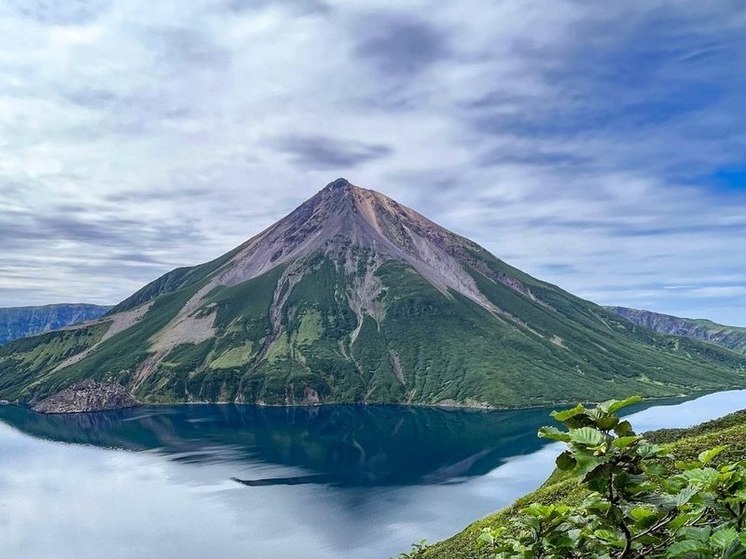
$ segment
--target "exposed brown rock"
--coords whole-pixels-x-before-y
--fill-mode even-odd
[[[140,402],[136,399],[120,384],[105,382],[98,383],[91,380],[87,380],[69,387],[35,404],[33,410],[40,413],[52,414],[63,413],[80,413],[129,408],[139,406]]]

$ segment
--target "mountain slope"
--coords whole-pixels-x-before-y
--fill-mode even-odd
[[[746,328],[722,325],[705,319],[692,319],[684,318],[642,310],[620,307],[605,307],[609,310],[633,323],[650,329],[663,334],[686,337],[711,343],[742,354],[746,354]]]
[[[0,345],[16,339],[40,334],[51,330],[55,330],[86,321],[97,319],[108,311],[110,307],[87,304],[55,304],[43,306],[21,307],[0,308]]]
[[[0,350],[0,398],[34,400],[87,378],[120,382],[144,401],[230,401],[275,404],[311,404],[321,402],[401,402],[430,404],[520,406],[579,399],[596,399],[635,393],[658,396],[745,384],[746,358],[698,341],[664,336],[635,326],[604,309],[509,266],[474,243],[447,230],[385,196],[337,179],[286,217],[231,252],[207,264],[172,271],[119,304],[97,323],[12,344]]]

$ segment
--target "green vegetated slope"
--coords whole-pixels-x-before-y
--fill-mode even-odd
[[[508,525],[510,520],[520,511],[532,503],[549,504],[565,503],[571,505],[577,505],[587,496],[587,492],[579,487],[577,479],[569,474],[556,470],[540,488],[516,501],[513,505],[474,523],[453,537],[430,546],[415,556],[419,559],[487,559],[492,555],[485,546],[479,544],[478,539],[483,528],[493,528]],[[645,438],[653,443],[664,445],[669,449],[676,460],[687,461],[696,461],[700,453],[724,444],[726,448],[718,457],[716,463],[728,463],[746,460],[746,409],[689,429],[665,429],[645,434]]]
[[[683,318],[654,312],[623,307],[607,307],[607,309],[621,316],[634,323],[664,334],[686,337],[708,342],[742,354],[746,354],[746,328],[722,325],[705,319],[695,319]]]
[[[37,382],[40,375],[54,371],[58,365],[98,342],[109,327],[106,322],[82,328],[55,331],[33,337],[20,339],[9,343],[0,348],[0,393],[4,399],[15,400],[21,398],[26,388]]]
[[[24,344],[0,348],[0,399],[35,400],[87,378],[120,382],[145,402],[228,401],[291,405],[331,402],[404,403],[515,407],[579,400],[601,400],[631,393],[665,396],[746,385],[746,357],[697,340],[657,334],[508,265],[474,243],[445,230],[382,195],[336,181],[289,216],[239,248],[205,265],[175,270],[143,288],[106,314],[101,324],[115,323],[130,313],[143,312],[124,329],[101,341],[106,326],[92,325],[61,336],[76,337],[75,347],[57,350],[56,336],[31,338]]]
[[[667,395],[742,384],[744,359],[719,348],[691,340],[666,337],[635,327],[594,305],[537,280],[522,278],[537,300],[533,300],[472,269],[480,289],[505,315],[495,315],[458,293],[443,294],[407,265],[389,260],[375,272],[383,287],[379,301],[384,313],[380,319],[365,315],[358,329],[358,318],[349,305],[347,294],[364,268],[347,274],[339,263],[319,253],[303,262],[304,276],[290,290],[277,318],[280,328],[274,333],[269,311],[285,267],[280,266],[250,281],[229,287],[219,287],[207,295],[197,314],[215,312],[214,335],[202,342],[177,345],[139,385],[134,372],[151,356],[153,339],[208,280],[201,274],[171,291],[161,290],[142,321],[105,341],[80,361],[49,374],[49,362],[20,357],[17,345],[3,349],[0,372],[11,392],[3,392],[6,398],[48,394],[84,378],[114,380],[135,388],[136,395],[148,401],[240,401],[274,403],[302,403],[313,393],[322,401],[346,402],[487,403],[500,406],[534,405],[580,398],[599,399],[639,391],[649,395]],[[79,346],[98,340],[85,329],[67,335],[80,337]],[[27,342],[47,353],[47,338]],[[505,266],[496,259],[485,264],[496,270]]]

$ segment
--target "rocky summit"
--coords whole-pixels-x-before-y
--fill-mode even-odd
[[[127,390],[119,384],[107,382],[95,382],[91,380],[88,380],[75,384],[37,403],[33,407],[34,411],[47,414],[92,412],[135,407],[140,405],[139,401],[129,394]]]
[[[266,230],[211,263],[170,271],[119,304],[96,322],[11,343],[0,349],[0,398],[25,401],[43,398],[87,378],[118,382],[145,402],[213,401],[289,405],[335,403],[401,403],[479,407],[539,405],[571,400],[603,399],[636,393],[661,397],[746,384],[746,357],[706,343],[667,336],[635,325],[612,312],[510,266],[475,243],[440,226],[415,211],[378,192],[338,179]]]

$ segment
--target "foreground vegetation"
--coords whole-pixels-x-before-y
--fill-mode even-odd
[[[625,558],[636,559],[664,557],[733,559],[746,557],[746,410],[690,429],[661,430],[642,436],[635,434],[629,422],[620,420],[616,413],[624,406],[640,400],[632,398],[622,402],[610,401],[590,410],[580,406],[552,415],[569,429],[562,431],[552,427],[542,428],[540,436],[565,442],[568,448],[557,459],[558,469],[540,489],[518,501],[513,506],[474,524],[449,540],[430,546],[418,545],[402,558],[433,559],[591,558]]]

